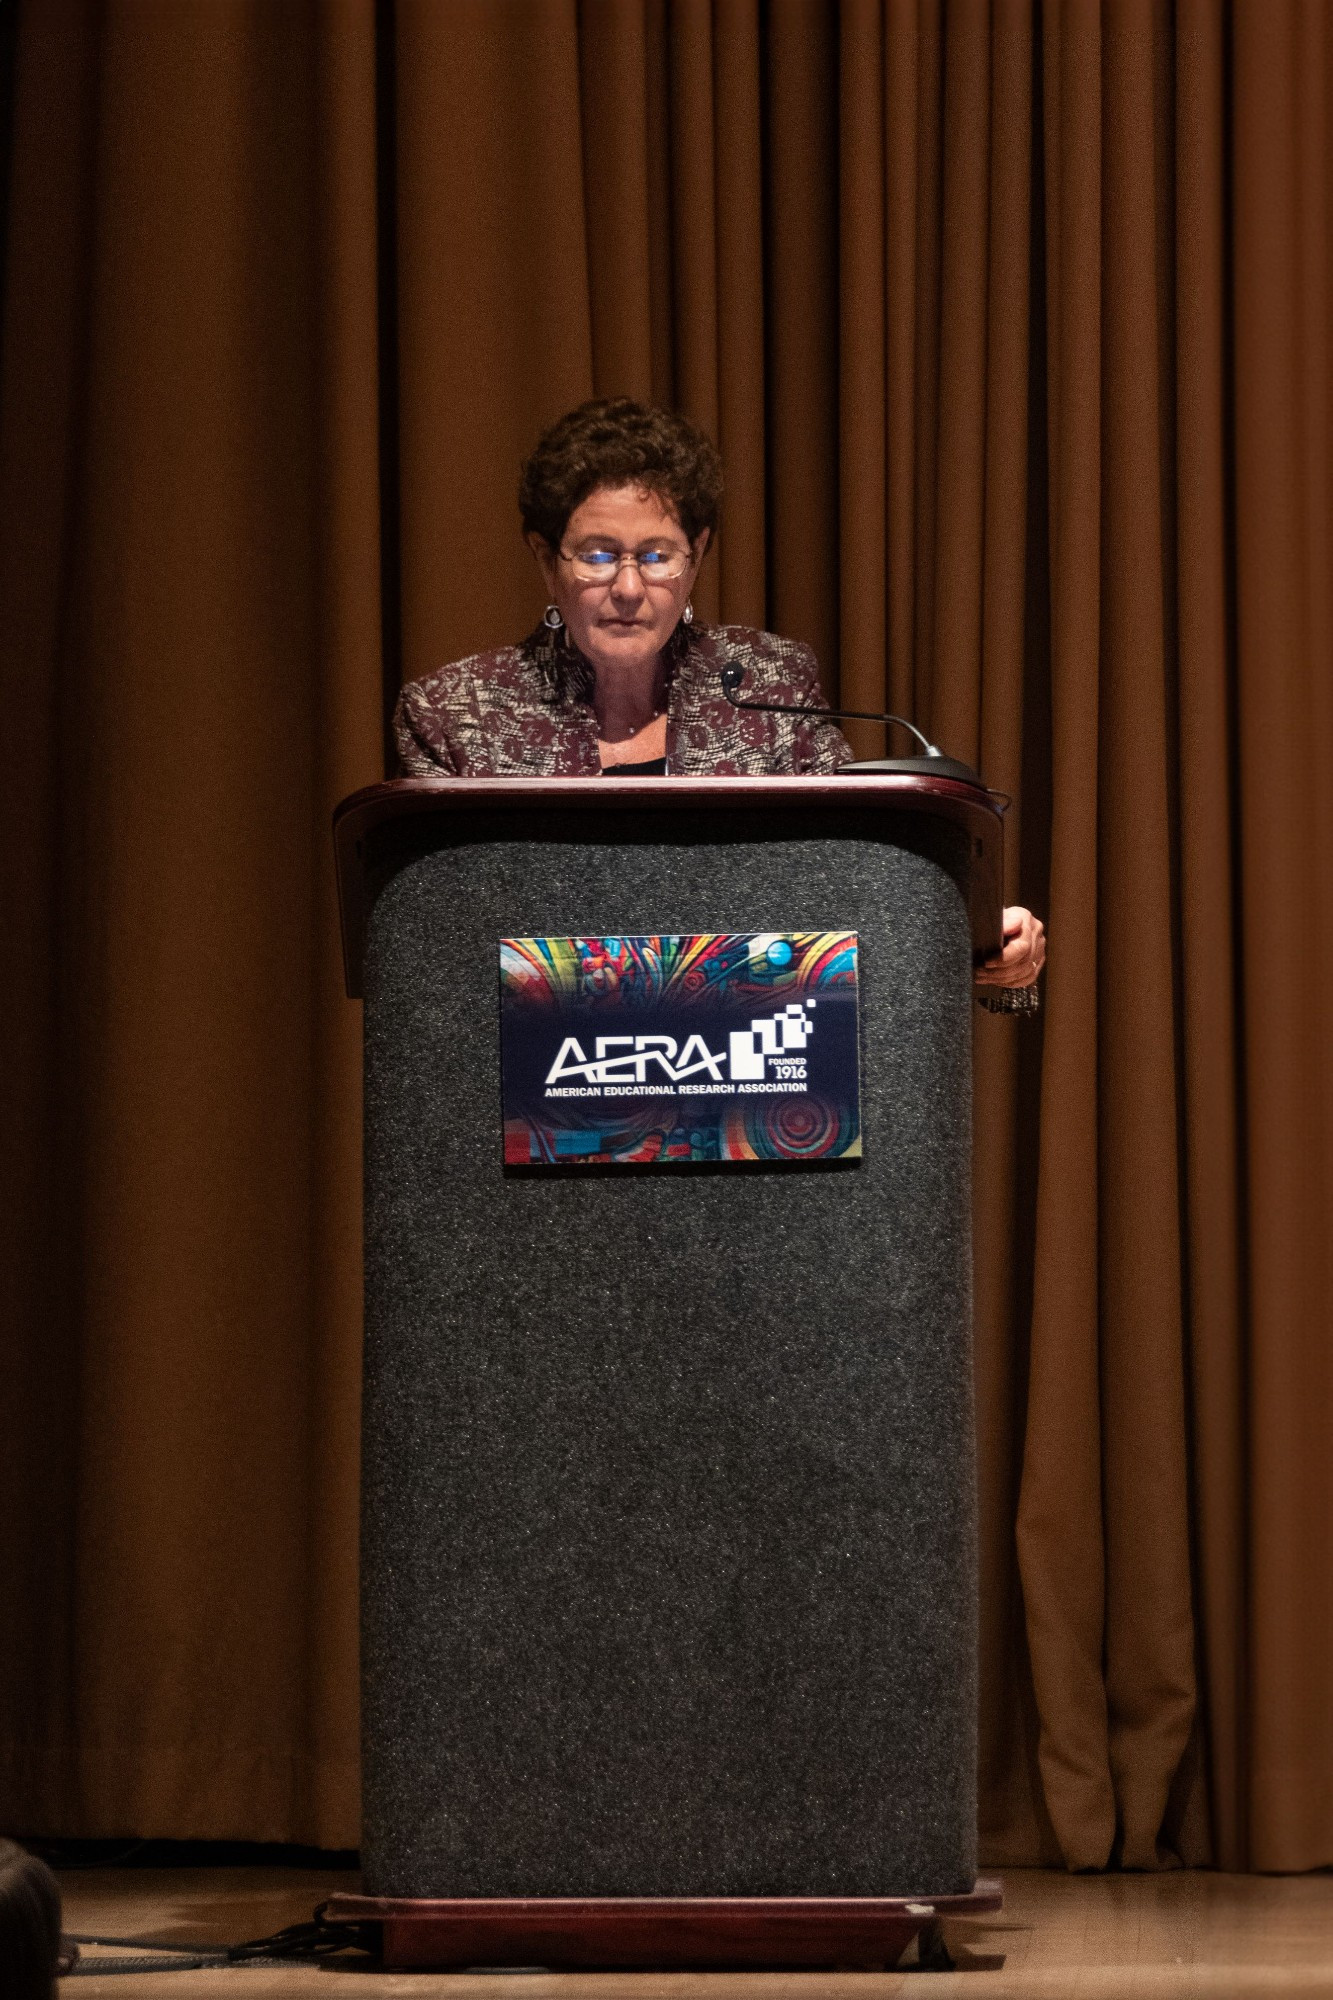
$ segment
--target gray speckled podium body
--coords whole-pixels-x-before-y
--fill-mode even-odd
[[[967,835],[943,817],[772,796],[748,810],[666,809],[639,802],[480,804],[389,839],[366,863],[378,886],[366,934],[366,1343],[363,1494],[364,1876],[368,1895],[421,1897],[693,1896],[864,1897],[966,1893],[975,1879],[975,1552],[970,1330],[970,966]],[[835,929],[860,932],[864,1160],[832,1166],[505,1171],[499,1096],[498,940],[504,935]]]

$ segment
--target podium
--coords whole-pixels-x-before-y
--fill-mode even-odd
[[[348,992],[365,997],[365,1346],[362,1545],[363,1895],[337,1898],[329,1914],[379,1922],[390,1965],[887,1965],[940,1913],[996,1908],[999,1891],[976,1881],[976,1576],[970,1266],[971,969],[1001,938],[1001,820],[987,792],[945,777],[835,775],[803,778],[411,780],[371,787],[344,802],[334,819]],[[498,955],[501,938],[834,931],[859,935],[862,1158],[851,1161],[516,1169],[502,1147]]]

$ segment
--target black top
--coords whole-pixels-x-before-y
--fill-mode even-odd
[[[643,777],[652,776],[665,776],[667,772],[667,761],[664,755],[658,758],[634,763],[620,763],[602,768],[601,776]]]

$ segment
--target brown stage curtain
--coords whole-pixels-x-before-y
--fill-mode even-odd
[[[982,1840],[991,1862],[1305,1868],[1333,1863],[1333,1459],[1328,1450],[1332,1061],[1317,1007],[1328,987],[1333,650],[1329,278],[1333,29],[1322,0],[842,0],[24,0],[17,19],[0,389],[6,941],[4,1534],[3,1817],[19,1830],[355,1841],[355,1502],[358,1305],[357,1013],[340,995],[326,817],[338,795],[380,775],[384,709],[400,678],[525,629],[541,603],[512,506],[517,464],[543,422],[592,391],[673,401],[717,435],[729,473],[727,523],[699,607],[809,638],[846,700],[906,708],[1009,793],[1009,892],[1048,913],[1053,953],[1042,1026],[977,1022],[977,1352],[983,1571]]]

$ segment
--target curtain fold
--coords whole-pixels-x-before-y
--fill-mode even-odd
[[[347,225],[331,264],[319,229],[328,119],[342,114],[341,179],[374,188],[373,75],[345,49],[341,73],[319,72],[305,22],[290,9],[185,10],[111,6],[24,11],[18,49],[16,158],[4,336],[5,504],[5,652],[7,711],[25,722],[11,751],[49,855],[12,995],[21,1040],[43,1038],[5,1222],[24,1288],[13,1317],[38,1394],[6,1408],[5,1462],[17,1485],[7,1518],[31,1526],[26,1594],[44,1641],[19,1652],[7,1719],[6,1819],[20,1829],[355,1838],[355,1603],[359,1033],[340,996],[327,824],[333,799],[376,767],[380,734],[374,376],[316,303],[323,287],[374,333],[374,247]],[[51,214],[47,171],[69,148],[64,213]]]
[[[1178,693],[1182,1061],[1187,1299],[1192,1338],[1189,1362],[1195,1498],[1194,1546],[1202,1670],[1200,1692],[1207,1737],[1217,1850],[1234,1864],[1246,1855],[1244,1685],[1247,1370],[1244,1355],[1242,1066],[1238,1032],[1238,818],[1233,812],[1236,700],[1234,497],[1228,488],[1227,413],[1233,386],[1227,325],[1228,288],[1226,42],[1211,0],[1188,0],[1177,15],[1177,167],[1174,226],[1177,290],[1175,414],[1178,468]]]
[[[1333,1718],[1322,1685],[1333,1631],[1328,1230],[1333,1063],[1318,1011],[1326,987],[1333,646],[1329,280],[1333,35],[1321,0],[1132,0],[1114,8],[1004,0],[330,0],[170,8],[146,0],[54,0],[19,11],[0,370],[0,604],[6,717],[0,878],[14,959],[1,1195],[13,1354],[0,1416],[13,1642],[0,1652],[0,1797],[16,1830],[355,1841],[359,1018],[341,994],[327,816],[338,796],[380,775],[383,712],[400,679],[528,629],[542,597],[513,509],[518,463],[545,422],[594,392],[676,403],[718,438],[729,478],[724,529],[696,593],[699,615],[767,624],[815,644],[831,694],[909,714],[1006,792],[1008,893],[1048,915],[1053,951],[1041,1021],[977,1020],[975,1293],[982,1584],[981,1839],[991,1862],[1300,1868],[1333,1864]]]
[[[1164,673],[1162,440],[1158,429],[1161,319],[1157,246],[1163,154],[1153,14],[1148,10],[1066,10],[1048,24],[1046,138],[1052,360],[1051,461],[1053,803],[1050,923],[1061,945],[1044,1053],[1037,1282],[1019,1540],[1039,1705],[1044,1790],[1066,1857],[1075,1865],[1103,1866],[1118,1847],[1129,1866],[1153,1865],[1168,1792],[1193,1721],[1194,1678],[1188,1559],[1176,1198],[1174,1040]],[[1132,996],[1113,940],[1138,940]]]
[[[1232,251],[1235,608],[1237,679],[1235,798],[1239,823],[1239,993],[1243,1118],[1245,1398],[1242,1406],[1246,1480],[1243,1740],[1249,1851],[1259,1866],[1304,1867],[1327,1862],[1333,1728],[1323,1669],[1333,1637],[1333,1473],[1323,1418],[1333,1387],[1333,1351],[1328,1338],[1333,1188],[1333,1051],[1322,1018],[1330,966],[1326,901],[1330,800],[1318,772],[1333,745],[1333,665],[1330,375],[1330,112],[1333,108],[1333,27],[1323,6],[1238,11],[1233,49],[1234,229]],[[1236,1550],[1209,1550],[1234,1563]]]

